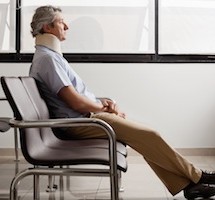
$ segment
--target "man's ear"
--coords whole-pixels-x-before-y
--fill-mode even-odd
[[[44,34],[45,33],[49,33],[50,31],[50,26],[48,24],[44,24],[43,27]]]

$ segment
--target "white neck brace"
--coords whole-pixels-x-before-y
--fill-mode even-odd
[[[61,48],[60,40],[54,35],[52,34],[45,33],[43,34],[36,35],[36,37],[35,44],[37,45],[41,45],[46,47],[60,54],[61,55],[62,55]]]

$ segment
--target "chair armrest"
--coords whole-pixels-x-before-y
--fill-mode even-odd
[[[56,119],[36,120],[19,120],[11,119],[10,121],[10,125],[11,127],[22,128],[37,128],[48,127],[52,128],[67,127],[89,126],[99,127],[99,128],[103,129],[106,134],[107,135],[110,142],[110,145],[116,146],[116,136],[114,131],[110,125],[104,121],[99,119],[91,118],[58,118],[60,119]]]
[[[5,132],[9,130],[10,129],[10,125],[9,122],[11,118],[6,118],[2,117],[4,118],[0,117],[0,132]]]
[[[10,118],[9,123],[12,127],[23,128],[29,128],[48,127],[68,127],[85,126],[92,125],[92,124],[96,126],[106,126],[111,129],[112,129],[109,124],[104,121],[99,119],[85,118],[56,118],[58,119],[54,119],[36,120],[19,120],[11,119]]]

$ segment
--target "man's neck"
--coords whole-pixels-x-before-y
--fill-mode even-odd
[[[52,34],[44,33],[45,34],[40,34],[36,36],[35,44],[37,45],[41,45],[46,47],[60,54],[61,56],[62,54],[61,49],[61,45],[60,41],[56,36]]]

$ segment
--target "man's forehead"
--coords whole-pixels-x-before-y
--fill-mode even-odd
[[[60,20],[64,19],[62,13],[58,11],[57,11],[55,16],[55,20]]]

